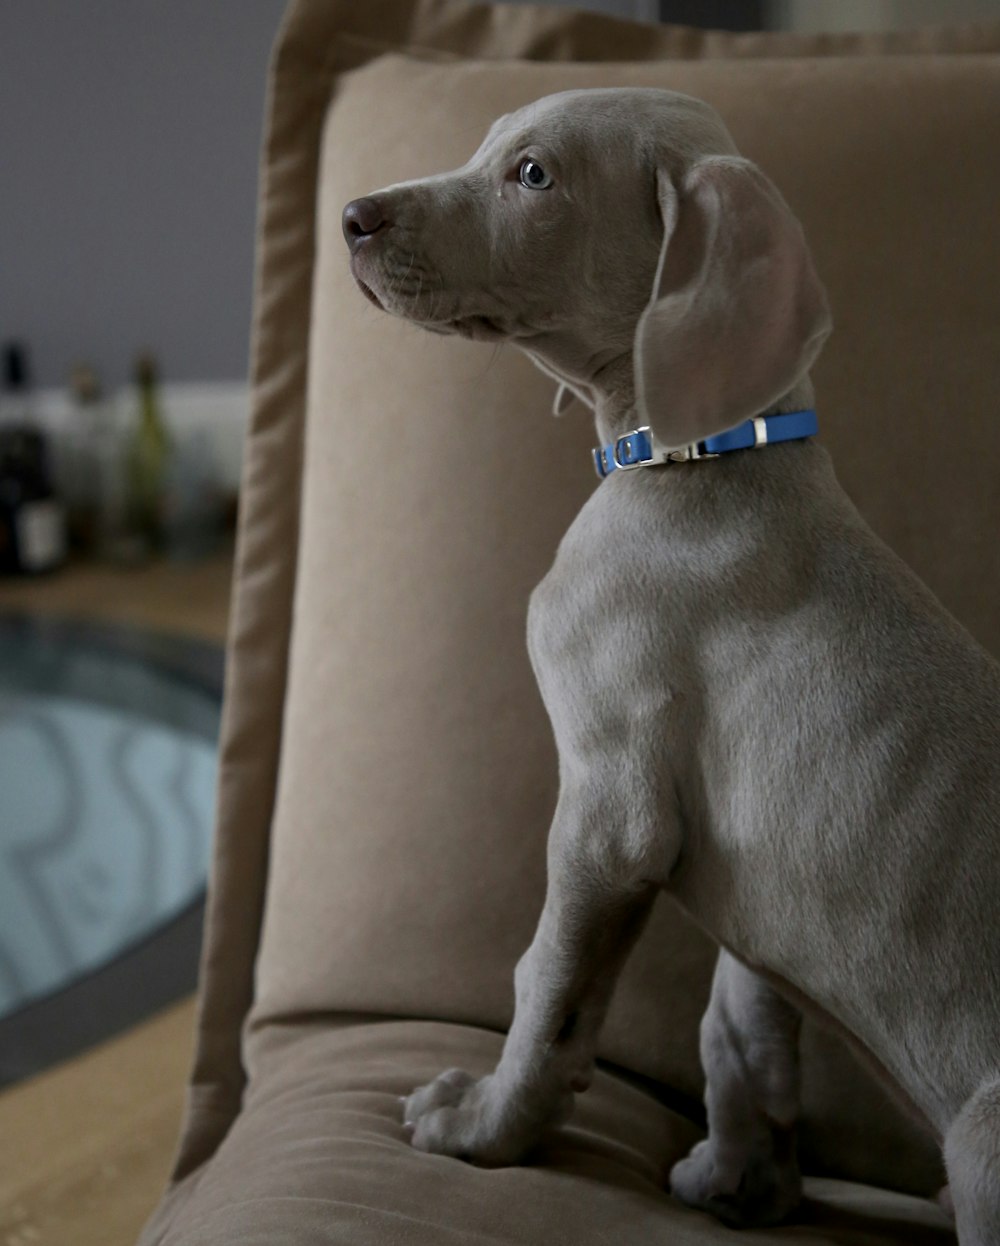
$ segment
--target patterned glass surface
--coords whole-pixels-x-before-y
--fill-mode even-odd
[[[74,641],[63,634],[0,629],[0,1017],[98,968],[155,931],[199,897],[205,885],[214,811],[219,699],[193,680],[110,646]]]

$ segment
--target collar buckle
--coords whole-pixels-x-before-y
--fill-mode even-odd
[[[648,464],[653,459],[653,435],[650,426],[644,426],[625,433],[614,442],[612,451],[615,467],[620,470],[631,470]]]
[[[667,458],[672,462],[679,463],[719,458],[718,453],[708,452],[704,447],[704,442],[690,444],[668,453]]]
[[[669,461],[668,453],[657,440],[651,426],[641,426],[625,433],[608,446],[596,448],[592,452],[596,473],[602,480],[616,470],[625,471],[637,468],[665,464]]]
[[[668,450],[657,441],[651,426],[641,426],[625,433],[608,446],[594,449],[593,456],[596,473],[601,480],[616,470],[626,471],[638,468],[719,458],[718,454],[706,450],[703,442],[690,444],[674,450]]]

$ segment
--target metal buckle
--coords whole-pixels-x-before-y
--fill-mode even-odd
[[[598,447],[592,451],[595,469],[599,478],[604,479],[615,469],[626,471],[645,466],[659,466],[668,464],[719,458],[719,454],[707,452],[701,448],[702,443],[695,443],[669,452],[656,438],[651,426],[641,426],[624,434],[616,440],[610,448],[614,468],[605,469],[605,447]],[[644,435],[650,450],[650,457],[626,463],[623,458],[623,443],[637,434]]]
[[[668,456],[671,461],[677,463],[713,459],[719,458],[719,454],[705,451],[700,448],[702,443],[693,443],[680,449],[670,452]]]
[[[615,441],[612,453],[616,467],[620,470],[630,470],[651,464],[655,461],[655,456],[645,459],[638,459],[634,462],[624,463],[619,454],[620,446],[630,438],[639,434],[644,434],[652,452],[653,446],[652,429],[648,426],[643,426],[625,433]]]

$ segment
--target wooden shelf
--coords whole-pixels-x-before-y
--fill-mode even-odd
[[[159,560],[136,568],[124,568],[98,563],[72,563],[60,571],[41,577],[0,579],[0,610],[17,610],[131,624],[221,642],[225,641],[232,573],[232,554],[230,549],[192,564]]]

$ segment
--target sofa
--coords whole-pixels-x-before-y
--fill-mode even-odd
[[[578,406],[553,419],[554,385],[515,350],[429,336],[370,307],[349,277],[340,220],[343,204],[373,188],[462,164],[495,116],[558,89],[611,85],[657,85],[704,97],[722,113],[742,150],[774,179],[803,223],[832,303],[835,331],[814,371],[822,439],[846,488],[870,522],[986,647],[1000,654],[999,293],[1000,23],[875,36],[740,35],[634,24],[560,9],[440,0],[292,0],[273,53],[262,169],[253,344],[253,417],[246,451],[221,747],[217,831],[186,1112],[170,1181],[141,1238],[141,1246],[472,1246],[724,1243],[731,1231],[670,1198],[666,1173],[704,1133],[698,1027],[716,954],[709,939],[663,898],[622,974],[600,1042],[598,1074],[568,1120],[522,1166],[488,1169],[413,1150],[402,1127],[400,1098],[450,1065],[483,1075],[495,1064],[512,1014],[514,964],[529,943],[544,895],[546,834],[557,791],[556,753],[524,648],[526,603],[571,519],[594,487],[591,417]],[[801,1150],[807,1197],[790,1225],[747,1234],[754,1243],[946,1246],[955,1234],[935,1195],[944,1181],[938,1150],[838,1039],[810,1022],[804,1027]]]

